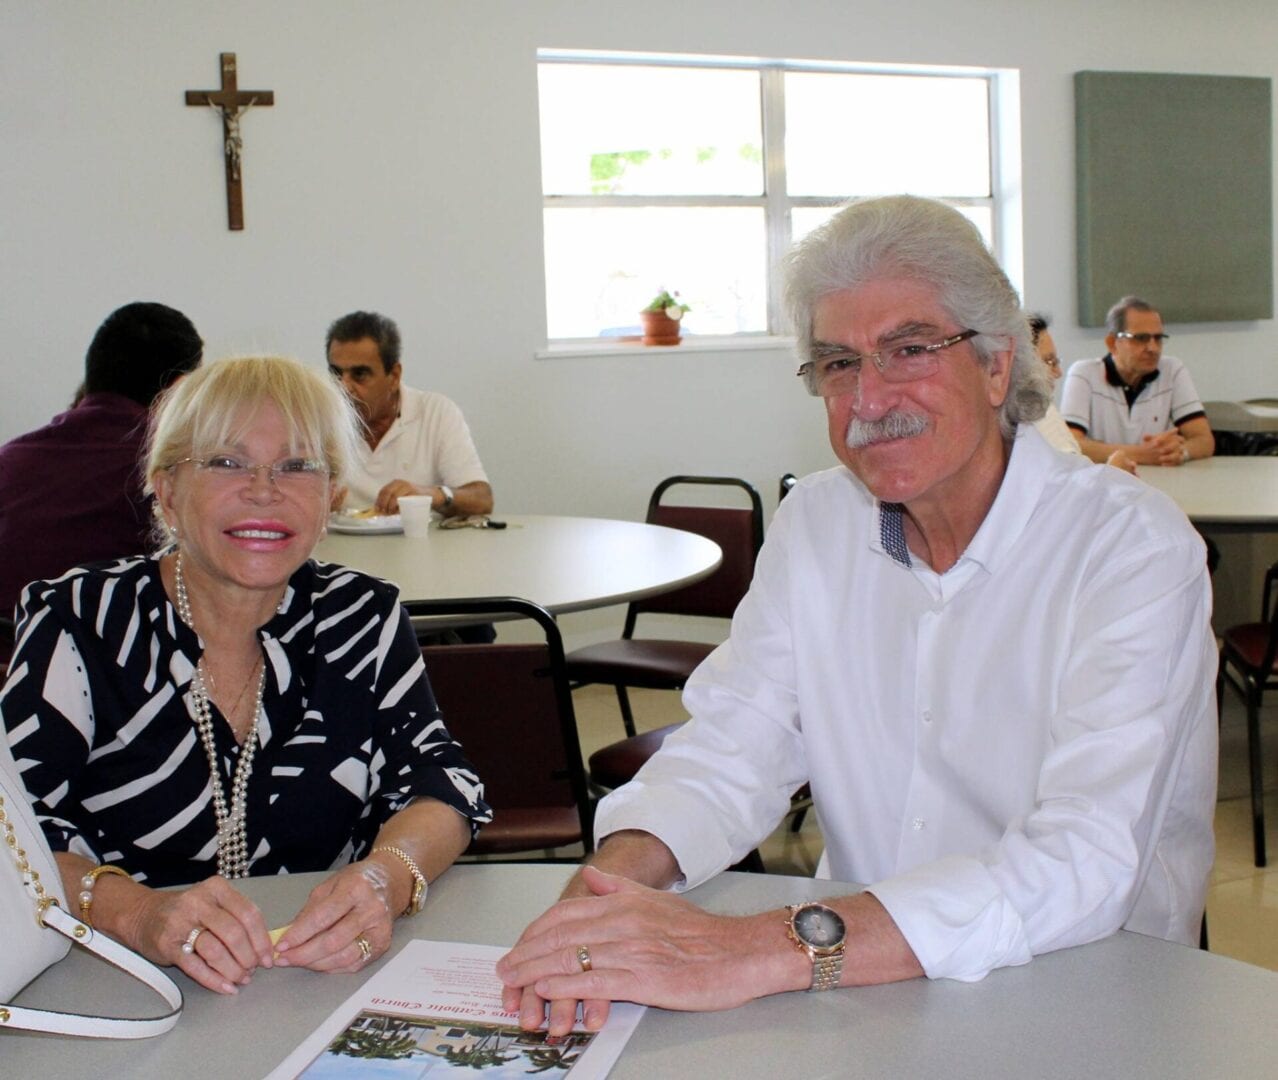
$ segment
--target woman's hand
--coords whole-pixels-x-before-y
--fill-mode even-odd
[[[256,967],[272,967],[271,944],[261,911],[222,877],[215,876],[181,892],[148,890],[132,913],[131,944],[146,957],[159,964],[176,965],[199,984],[219,993],[232,994],[248,982]],[[189,941],[192,947],[189,952],[183,948]]]
[[[370,859],[343,868],[314,888],[304,906],[276,945],[275,965],[299,967],[328,972],[355,972],[386,951],[390,944],[394,917],[389,898],[389,878],[383,866]]]

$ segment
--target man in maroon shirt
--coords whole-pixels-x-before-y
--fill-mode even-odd
[[[150,500],[142,496],[139,458],[145,435],[150,404],[161,391],[200,363],[203,342],[187,316],[160,303],[136,302],[117,309],[100,325],[86,354],[84,393],[74,406],[44,426],[0,446],[0,616],[10,617],[23,587],[31,581],[56,577],[75,565],[143,552],[151,526]],[[0,655],[7,656],[8,646],[0,644]]]

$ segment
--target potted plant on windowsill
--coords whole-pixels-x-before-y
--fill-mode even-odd
[[[681,333],[681,318],[690,310],[689,306],[680,301],[678,292],[672,293],[662,289],[640,313],[643,327],[643,344],[663,346],[679,344]]]

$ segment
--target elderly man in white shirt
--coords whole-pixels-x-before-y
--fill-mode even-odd
[[[802,242],[789,258],[787,296],[800,344],[804,384],[824,402],[838,467],[802,480],[781,506],[728,639],[695,673],[684,695],[692,720],[598,810],[599,850],[554,907],[533,922],[497,968],[523,1026],[566,1031],[580,1000],[588,1027],[601,1024],[613,999],[684,1009],[717,1009],[775,992],[884,982],[921,976],[976,980],[994,969],[1128,928],[1186,943],[1196,940],[1213,849],[1216,749],[1210,595],[1201,541],[1169,499],[1125,474],[1052,451],[1032,426],[1047,404],[1047,378],[1014,291],[965,217],[933,201],[904,196],[856,202]],[[792,792],[810,782],[834,880],[866,883],[866,891],[744,917],[711,916],[677,895],[739,860],[784,818]]]

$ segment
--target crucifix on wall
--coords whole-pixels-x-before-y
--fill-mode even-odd
[[[229,230],[243,230],[242,167],[243,145],[240,126],[243,116],[254,106],[272,106],[274,102],[273,90],[238,90],[236,53],[220,53],[221,90],[186,90],[185,105],[209,106],[219,112],[222,119],[228,215]]]

